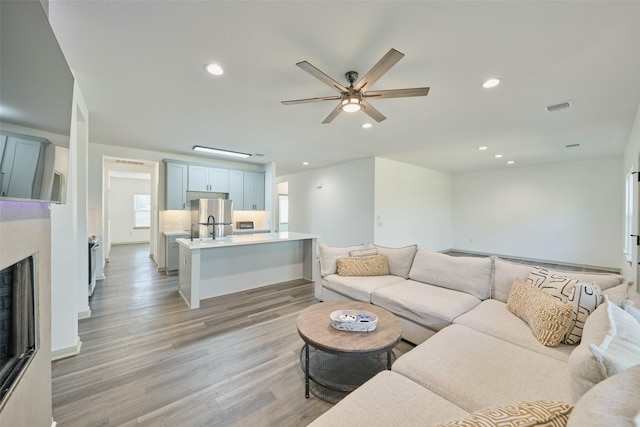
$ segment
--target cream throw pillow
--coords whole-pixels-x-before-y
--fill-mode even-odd
[[[337,259],[337,272],[339,276],[380,276],[389,274],[389,268],[386,255],[376,255],[374,256],[360,256]]]
[[[558,427],[566,426],[573,407],[571,404],[563,402],[541,400],[539,401],[533,401],[523,402],[516,405],[489,408],[476,411],[463,418],[439,424],[438,427],[481,427],[488,426],[511,427],[531,427],[535,426]]]
[[[607,304],[607,316],[609,324],[609,329],[607,334],[604,338],[601,343],[593,343],[589,345],[589,349],[599,364],[605,378],[612,376],[640,363],[640,324],[629,314],[606,298],[605,304]]]
[[[532,286],[517,278],[514,282],[507,303],[507,309],[520,318],[527,322],[537,339],[545,346],[556,346],[561,342],[567,331],[573,316],[573,311],[570,304],[559,301],[555,299],[536,287]]]

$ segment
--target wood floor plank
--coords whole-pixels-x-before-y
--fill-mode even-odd
[[[204,300],[200,309],[190,310],[178,293],[178,277],[159,274],[148,254],[148,247],[143,245],[113,246],[105,271],[106,279],[100,282],[91,301],[92,316],[79,322],[79,332],[83,345],[79,355],[52,363],[54,420],[62,427],[87,426],[305,426],[332,406],[315,398],[304,399],[304,377],[299,360],[299,352],[303,343],[297,334],[296,316],[302,310],[315,302],[313,284],[301,279]],[[395,349],[397,356],[410,350],[412,345],[402,342]]]

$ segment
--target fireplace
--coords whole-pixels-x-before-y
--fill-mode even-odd
[[[2,402],[17,381],[37,350],[38,344],[35,311],[35,291],[34,268],[36,255],[32,255],[10,266],[0,270],[0,402]]]

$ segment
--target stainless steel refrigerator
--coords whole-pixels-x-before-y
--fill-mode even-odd
[[[196,199],[191,201],[191,225],[193,238],[208,238],[212,237],[212,232],[214,238],[219,238],[233,234],[233,201],[219,198],[216,199]]]

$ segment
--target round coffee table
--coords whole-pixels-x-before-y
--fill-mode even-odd
[[[352,301],[324,302],[312,305],[301,312],[297,318],[297,328],[299,334],[305,343],[301,351],[301,364],[305,373],[305,398],[309,397],[311,381],[330,393],[313,393],[322,399],[334,402],[356,388],[382,370],[390,369],[395,356],[392,350],[401,339],[402,327],[398,318],[387,310],[370,304]],[[379,317],[376,329],[370,332],[353,332],[336,330],[331,325],[329,315],[334,310],[364,310],[374,313]]]

